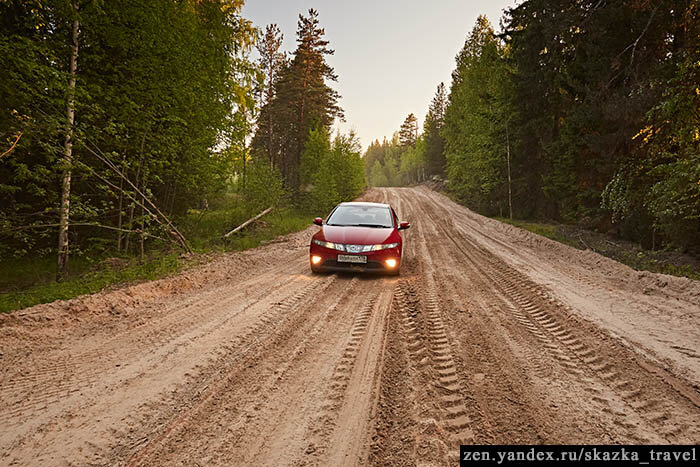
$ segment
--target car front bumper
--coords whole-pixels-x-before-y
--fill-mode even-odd
[[[313,270],[334,271],[355,271],[378,272],[394,272],[399,270],[401,261],[401,248],[397,247],[384,250],[356,254],[341,252],[336,250],[323,247],[312,243],[310,247],[310,265]],[[338,255],[367,256],[367,263],[338,262]],[[387,264],[387,260],[392,260],[396,260],[396,265],[392,268]],[[313,257],[321,258],[318,263],[314,263]]]

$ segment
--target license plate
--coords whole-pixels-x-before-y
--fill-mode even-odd
[[[366,264],[367,262],[367,256],[355,255],[338,255],[337,260],[338,262],[357,263]]]

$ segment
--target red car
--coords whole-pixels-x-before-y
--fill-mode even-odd
[[[324,224],[322,218],[315,218],[314,223],[322,227],[311,239],[310,252],[310,263],[312,272],[357,270],[381,272],[398,275],[401,263],[402,247],[402,238],[399,231],[410,228],[409,222],[399,222],[395,211],[389,204],[362,202],[340,203],[331,213]]]

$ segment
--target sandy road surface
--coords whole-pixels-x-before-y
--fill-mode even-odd
[[[700,284],[692,281],[634,271],[590,252],[578,251],[477,215],[426,188],[372,190],[364,199],[390,202],[413,227],[404,233],[406,245],[402,275],[397,278],[309,274],[308,243],[313,227],[260,248],[227,256],[176,277],[0,316],[0,465],[454,465],[459,443],[700,443]]]

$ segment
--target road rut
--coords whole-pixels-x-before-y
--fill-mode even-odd
[[[404,232],[405,246],[401,277],[383,277],[346,274],[311,275],[308,265],[308,241],[316,226],[253,250],[227,255],[175,277],[24,310],[0,317],[0,465],[455,465],[460,443],[699,443],[700,435],[700,285],[695,281],[636,271],[587,251],[579,251],[478,215],[425,187],[369,190],[361,199],[391,203],[412,228]]]

